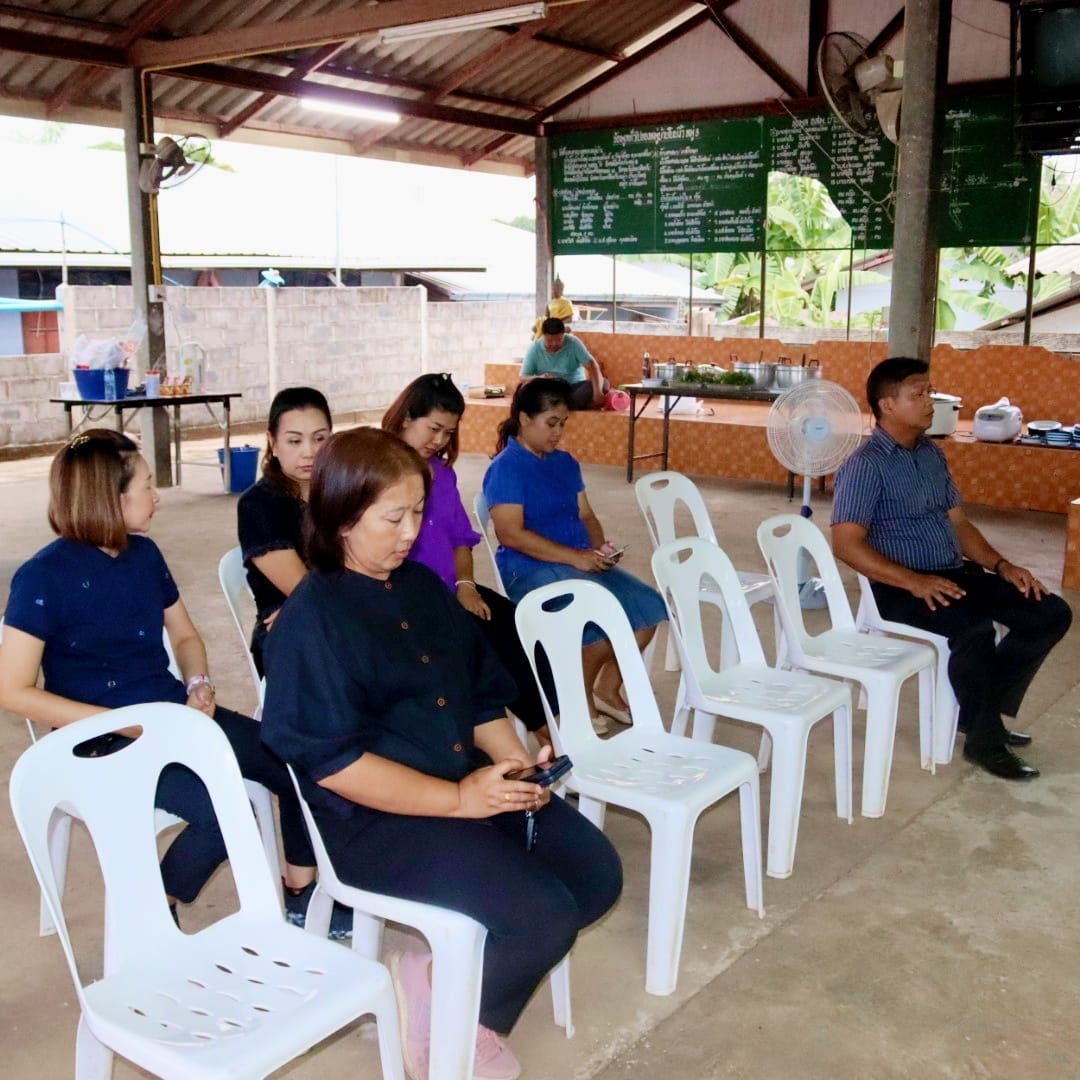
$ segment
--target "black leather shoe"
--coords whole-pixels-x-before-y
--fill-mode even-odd
[[[970,751],[966,746],[963,752],[964,759],[998,777],[1011,780],[1032,780],[1040,775],[1037,769],[1027,764],[1006,747],[1002,746],[981,751]]]
[[[1032,743],[1032,735],[1016,731],[1006,730],[1006,731],[1005,745],[1011,747],[1026,747]]]

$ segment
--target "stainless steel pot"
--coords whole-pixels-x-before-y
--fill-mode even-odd
[[[775,370],[775,383],[777,388],[786,389],[804,381],[809,377],[807,367],[793,364],[777,364]]]
[[[746,365],[746,370],[754,378],[753,389],[768,389],[773,385],[776,373],[777,364],[769,362],[759,362]]]
[[[655,377],[659,378],[663,384],[669,384],[676,380],[677,365],[672,362],[663,362],[655,364],[653,369]]]

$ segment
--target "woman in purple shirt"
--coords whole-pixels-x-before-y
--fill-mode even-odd
[[[475,582],[472,550],[482,538],[471,526],[459,493],[453,467],[458,455],[458,425],[465,408],[464,398],[448,374],[431,374],[419,376],[405,388],[383,416],[382,428],[402,439],[429,463],[433,477],[420,532],[408,556],[435,572],[475,619],[483,634],[516,683],[519,695],[508,707],[542,743],[550,742],[540,697],[518,637],[514,617],[515,605],[502,595]]]

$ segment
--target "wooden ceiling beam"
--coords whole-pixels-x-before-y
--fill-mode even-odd
[[[347,105],[395,111],[405,116],[533,137],[537,134],[537,124],[531,120],[478,112],[440,104],[306,82],[232,66],[212,64],[186,66],[167,73],[172,77],[293,98],[312,96]]]
[[[747,57],[791,98],[800,98],[806,96],[806,89],[802,86],[744,31],[721,11],[715,0],[705,0],[710,15],[715,23]]]
[[[817,96],[820,92],[817,73],[817,55],[820,43],[828,31],[829,21],[829,0],[810,0],[808,27],[806,84],[807,96]]]
[[[905,18],[905,8],[902,6],[872,40],[868,47],[868,53],[872,55],[887,44],[904,26]]]
[[[107,45],[50,34],[43,34],[0,27],[0,50],[111,68],[123,68],[128,66],[126,50]]]
[[[291,20],[219,30],[174,41],[142,41],[135,43],[129,51],[130,66],[151,70],[170,69],[190,65],[279,52],[289,49],[312,47],[355,39],[391,27],[442,18],[498,10],[506,6],[506,0],[394,0],[393,4],[359,5],[349,10]]]
[[[259,112],[276,100],[276,95],[268,93],[261,93],[250,103],[238,112],[229,120],[219,125],[219,138],[226,138],[250,120]],[[289,78],[301,81],[314,72],[319,70],[343,50],[348,47],[348,43],[338,43],[322,47],[303,62],[298,62]]]
[[[534,35],[534,40],[550,46],[587,55],[613,63],[619,63],[626,59],[625,53],[611,51],[584,43],[570,40],[544,31],[540,31]],[[515,33],[512,28],[495,28],[507,34]]]
[[[127,26],[108,37],[107,45],[125,49],[158,26],[186,0],[146,0],[138,10],[134,12]],[[46,114],[52,115],[66,104],[80,99],[108,74],[94,68],[81,68],[67,77],[46,101]]]

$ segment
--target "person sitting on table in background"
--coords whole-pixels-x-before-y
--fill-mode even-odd
[[[558,449],[569,415],[570,386],[561,379],[534,379],[519,385],[512,399],[510,417],[500,426],[495,456],[484,477],[483,490],[500,544],[496,558],[508,596],[515,602],[540,585],[562,580],[589,580],[604,586],[618,599],[630,621],[640,648],[644,651],[666,614],[662,598],[653,588],[616,566],[621,554],[607,538],[588,501],[579,463],[568,453]],[[608,639],[592,626],[585,633],[583,656],[585,682],[597,731],[607,730],[601,714],[625,724],[632,721],[622,694],[622,682]]]
[[[514,1080],[521,1068],[501,1037],[511,1030],[540,981],[570,948],[579,932],[611,908],[621,891],[621,862],[606,837],[567,803],[536,784],[510,778],[532,764],[504,712],[517,690],[460,602],[426,566],[406,558],[421,528],[432,470],[414,450],[387,432],[363,427],[331,436],[315,460],[306,529],[311,570],[291,595],[266,643],[267,685],[261,734],[270,747],[293,766],[340,879],[358,888],[458,910],[487,927],[474,1078]],[[430,954],[410,952],[390,958],[401,1016],[404,1057],[410,1078],[426,1080],[430,1053]],[[527,848],[527,811],[536,815],[533,850]],[[494,764],[477,768],[473,749],[483,751]],[[544,747],[536,763],[548,762],[552,750]]]
[[[1009,748],[1029,745],[1031,737],[1005,726],[1018,714],[1024,694],[1049,652],[1070,627],[1071,613],[1067,603],[1047,590],[1031,572],[1002,556],[965,514],[942,450],[924,435],[934,419],[928,364],[918,359],[889,358],[872,369],[867,382],[867,400],[877,422],[869,440],[846,460],[836,475],[831,528],[834,553],[869,579],[881,616],[947,637],[950,651],[949,676],[959,707],[959,728],[966,733],[963,757],[994,775],[1021,781],[1040,775]],[[996,643],[995,622],[1007,626],[1008,633]]]
[[[316,453],[332,432],[332,420],[327,400],[321,392],[310,387],[291,387],[278,392],[271,403],[261,479],[240,497],[237,507],[238,535],[249,585],[254,596],[257,615],[250,648],[258,673],[264,674],[262,655],[267,633],[283,603],[308,570],[302,555],[302,522]]]
[[[315,861],[296,794],[284,765],[261,743],[258,722],[217,705],[205,648],[158,547],[147,535],[159,501],[148,465],[131,439],[110,429],[93,429],[73,437],[55,456],[50,471],[49,524],[59,537],[18,568],[11,585],[0,652],[0,707],[54,729],[107,710],[157,701],[185,704],[213,718],[226,734],[245,778],[258,781],[278,796],[286,864],[284,881],[290,921],[302,923],[315,878]],[[213,872],[226,859],[226,849],[209,796],[199,778],[184,766],[170,765],[161,774],[155,804],[188,823],[167,849],[161,864],[163,883],[170,905],[192,903]],[[116,731],[82,745],[86,757],[110,754],[129,744],[134,734]],[[171,673],[162,629],[168,636],[183,682]],[[44,687],[37,686],[39,671],[44,673]]]
[[[408,556],[436,573],[475,620],[476,625],[513,679],[519,692],[508,707],[543,744],[551,742],[540,696],[516,629],[514,604],[498,593],[476,583],[472,551],[482,538],[471,526],[458,489],[453,467],[458,455],[458,426],[465,407],[464,398],[448,374],[425,374],[410,382],[383,416],[381,428],[399,437],[429,463],[432,479],[421,528]]]
[[[574,308],[570,300],[563,296],[564,284],[560,278],[556,277],[552,287],[552,298],[546,307],[545,316],[536,320],[534,326],[533,339],[537,340],[541,337],[543,324],[545,318],[557,318],[561,320],[567,333],[571,333],[571,323],[575,316]]]
[[[542,327],[542,337],[532,343],[526,352],[520,373],[523,378],[538,376],[553,376],[564,380],[572,386],[569,407],[576,410],[599,408],[611,384],[603,376],[598,363],[578,338],[566,333],[564,323],[558,318],[551,317],[544,320]]]

